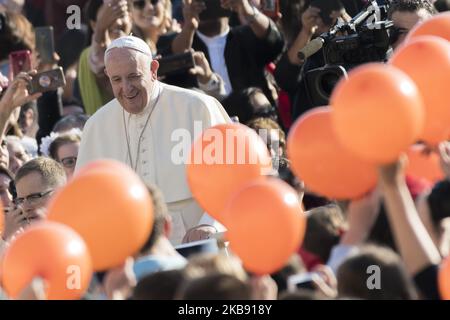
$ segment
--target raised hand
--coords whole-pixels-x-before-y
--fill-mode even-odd
[[[31,72],[27,73],[23,72],[18,74],[15,79],[11,82],[8,88],[7,88],[0,101],[0,113],[2,111],[11,113],[15,108],[23,105],[40,97],[42,93],[38,93],[31,95],[29,93],[27,87],[32,78],[32,75],[36,74],[36,69]]]
[[[320,9],[315,7],[309,7],[308,9],[304,11],[301,17],[302,27],[302,31],[303,31],[309,34],[314,34],[314,33],[318,27],[318,19],[320,19],[319,15],[320,11]]]
[[[191,0],[183,0],[183,8],[184,26],[190,29],[194,29],[195,30],[198,28],[200,19],[199,16],[202,11],[206,9],[206,5],[203,1]]]
[[[193,75],[197,76],[198,81],[203,84],[206,84],[210,80],[213,75],[213,73],[211,69],[208,61],[206,58],[205,54],[202,52],[194,52],[193,54],[195,65],[196,66],[189,70],[189,73]]]

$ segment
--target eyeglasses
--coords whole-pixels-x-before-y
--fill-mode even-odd
[[[74,168],[76,164],[77,158],[78,157],[66,157],[61,159],[60,162],[64,167],[69,168]]]
[[[133,6],[137,9],[141,10],[145,8],[146,2],[150,2],[150,4],[154,5],[154,6],[158,4],[161,0],[136,0],[134,1],[133,2]]]
[[[30,205],[37,202],[54,191],[55,190],[49,190],[44,192],[38,193],[34,193],[29,195],[25,197],[19,198],[15,198],[13,201],[13,203],[17,206],[23,205],[26,200]]]

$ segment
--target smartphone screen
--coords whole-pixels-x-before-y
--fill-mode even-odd
[[[19,51],[11,52],[9,56],[10,65],[12,68],[12,74],[13,78],[18,74],[21,72],[27,72],[31,70],[31,52],[27,50],[21,50],[23,51]]]
[[[47,26],[45,27],[39,27],[35,28],[36,45],[36,49],[39,54],[40,59],[41,63],[47,64],[54,62],[54,45],[53,26]]]

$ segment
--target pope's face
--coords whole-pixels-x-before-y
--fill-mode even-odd
[[[111,83],[114,95],[124,109],[128,112],[134,114],[138,114],[142,112],[147,105],[154,87],[154,82],[157,78],[158,62],[154,60],[150,57],[144,54],[134,50],[125,48],[115,48],[108,53],[105,63],[106,71]]]

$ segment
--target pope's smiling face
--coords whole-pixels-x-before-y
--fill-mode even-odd
[[[147,105],[154,87],[154,82],[157,78],[157,71],[159,64],[149,56],[135,50],[124,48],[115,48],[108,52],[105,62],[105,70],[110,80],[115,97],[126,111],[133,114],[138,114],[142,112]]]

